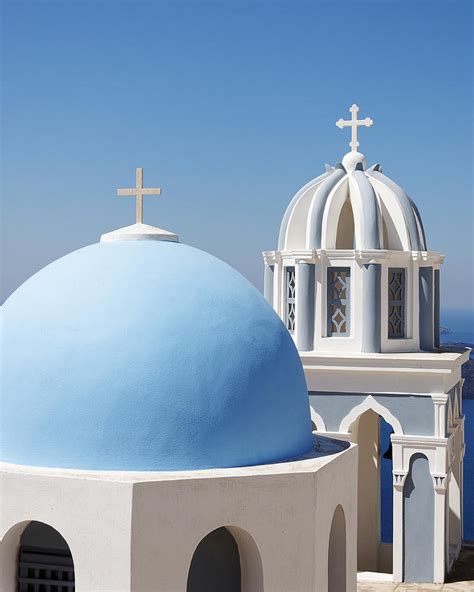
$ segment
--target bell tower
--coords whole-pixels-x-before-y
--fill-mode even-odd
[[[462,472],[464,448],[461,365],[468,359],[468,350],[440,349],[439,333],[440,299],[440,270],[445,256],[428,249],[420,211],[404,190],[386,175],[379,164],[367,166],[365,156],[359,152],[358,128],[374,124],[370,118],[358,120],[358,106],[351,106],[351,120],[337,120],[338,128],[351,127],[351,150],[334,166],[302,187],[290,201],[281,224],[277,250],[263,252],[265,266],[264,293],[292,335],[304,366],[314,429],[330,436],[359,443],[358,571],[383,573],[394,581],[442,582],[460,550],[462,535]],[[383,455],[389,443],[392,454]]]

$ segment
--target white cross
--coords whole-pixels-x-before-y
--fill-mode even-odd
[[[136,196],[136,223],[139,224],[143,223],[143,195],[161,195],[161,188],[143,188],[143,168],[136,168],[136,187],[127,189],[117,189],[117,195],[122,196]]]
[[[342,129],[345,127],[351,127],[351,142],[349,143],[352,152],[356,152],[359,145],[357,134],[357,128],[360,126],[364,126],[369,127],[373,125],[373,120],[368,117],[362,120],[357,120],[357,114],[359,111],[359,107],[354,103],[349,110],[352,115],[351,120],[347,121],[347,120],[340,119],[336,122],[336,126]]]

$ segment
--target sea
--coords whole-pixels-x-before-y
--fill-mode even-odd
[[[465,417],[465,436],[466,450],[464,460],[464,540],[474,541],[474,372],[470,372],[468,376],[465,372],[466,381],[464,386],[463,405],[463,413]],[[441,312],[440,324],[442,328],[440,339],[442,344],[450,345],[469,346],[474,349],[474,311],[446,310]],[[391,461],[382,457],[381,476],[381,537],[384,542],[392,542],[392,465]],[[382,420],[380,435],[382,453],[388,449],[392,427]],[[471,351],[470,360],[474,365],[474,355]]]

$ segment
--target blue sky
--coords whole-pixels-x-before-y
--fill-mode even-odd
[[[144,221],[178,232],[182,241],[211,252],[233,265],[260,288],[262,284],[262,250],[275,248],[280,221],[289,200],[304,183],[321,173],[325,163],[336,163],[348,149],[349,133],[334,126],[354,101],[361,106],[360,116],[372,116],[375,126],[361,132],[361,151],[408,191],[422,212],[430,248],[448,255],[443,270],[443,304],[445,308],[473,309],[472,84],[472,7],[468,1],[278,2],[267,1],[189,2],[38,1],[3,2],[2,300],[31,274],[61,255],[98,240],[101,233],[134,222],[134,200],[115,197],[115,188],[132,186],[135,166],[145,167],[145,185],[163,187],[163,196],[146,200]]]

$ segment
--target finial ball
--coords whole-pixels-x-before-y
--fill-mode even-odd
[[[364,171],[366,167],[366,162],[365,156],[361,153],[357,151],[352,151],[347,153],[346,153],[342,160],[342,163],[347,172],[353,172],[356,168],[357,164],[361,163]]]

